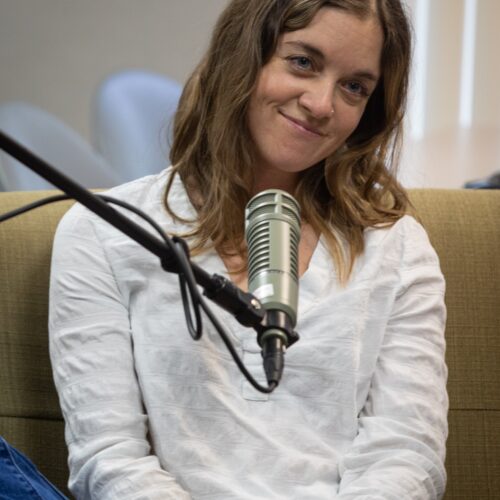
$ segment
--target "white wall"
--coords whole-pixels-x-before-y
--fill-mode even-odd
[[[228,0],[0,0],[0,102],[11,100],[24,100],[39,106],[56,115],[70,125],[86,138],[90,138],[89,125],[89,113],[92,94],[99,82],[109,73],[123,68],[140,67],[166,74],[182,83],[200,58],[207,44],[214,22]]]
[[[121,68],[141,67],[169,75],[182,83],[204,51],[214,22],[228,0],[0,0],[0,102],[15,99],[25,100],[46,109],[61,118],[85,137],[89,138],[90,104],[93,91],[104,76]],[[413,12],[417,39],[417,53],[406,147],[402,168],[402,179],[407,186],[459,187],[467,180],[482,177],[500,169],[500,31],[497,26],[500,19],[500,0],[405,0]],[[463,62],[463,48],[466,4],[474,4],[476,12],[474,35],[472,68],[466,69]],[[472,71],[471,118],[468,126],[460,125],[463,71]]]
[[[407,186],[422,187],[461,187],[466,181],[485,177],[500,169],[500,32],[497,27],[500,16],[500,0],[406,0],[413,14],[416,42],[412,90],[406,140],[406,146],[402,167],[403,181]]]

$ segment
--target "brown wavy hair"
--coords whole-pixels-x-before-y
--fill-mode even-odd
[[[305,28],[322,6],[341,9],[362,18],[374,15],[379,19],[384,35],[381,63],[381,77],[367,105],[359,124],[343,146],[332,155],[302,173],[294,195],[301,205],[303,218],[320,234],[324,236],[339,273],[341,281],[346,282],[356,257],[364,250],[363,232],[368,227],[393,224],[408,211],[409,203],[406,193],[397,181],[394,174],[402,136],[402,123],[406,102],[411,54],[411,32],[407,16],[399,0],[232,0],[221,15],[215,27],[208,51],[186,83],[174,121],[174,136],[170,156],[174,172],[179,174],[197,210],[197,219],[190,222],[191,251],[195,254],[213,248],[226,255],[240,254],[245,258],[244,229],[244,208],[250,198],[253,179],[254,148],[247,125],[247,109],[261,69],[272,57],[281,33]],[[170,215],[181,221],[168,204],[168,196],[174,175],[170,175],[164,203]]]

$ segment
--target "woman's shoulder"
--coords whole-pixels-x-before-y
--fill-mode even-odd
[[[154,218],[161,213],[164,217],[164,209],[165,195],[168,181],[173,172],[172,167],[168,167],[159,173],[142,177],[95,194],[108,196],[123,201],[146,213]],[[185,206],[188,199],[181,181],[175,175],[169,194],[169,202],[173,201],[174,205]],[[77,202],[64,216],[61,222],[66,222],[80,218],[89,218],[98,220],[100,218],[82,205]],[[114,204],[114,208],[118,207]]]
[[[382,240],[387,252],[392,252],[394,257],[400,259],[401,264],[405,267],[410,267],[424,265],[439,266],[439,258],[435,250],[423,225],[411,215],[405,215],[398,220],[395,224],[384,231],[386,235],[377,236],[378,230],[373,231],[373,239],[379,238]]]
[[[390,259],[404,267],[411,267],[416,265],[429,264],[435,265],[439,263],[438,257],[433,247],[425,228],[412,215],[405,215],[392,225],[370,228],[365,231],[365,252],[368,254],[375,253],[383,255],[386,261]]]
[[[380,244],[393,245],[396,241],[418,243],[418,241],[426,245],[429,241],[427,233],[423,226],[411,215],[405,215],[392,224],[380,225],[373,227],[367,228],[365,232],[365,240],[367,244]]]
[[[120,185],[96,194],[102,195],[122,201],[145,213],[163,226],[168,226],[172,222],[165,209],[164,203],[166,189],[169,177],[172,173],[172,168],[170,167],[157,174],[146,176]],[[58,225],[56,236],[62,233],[78,232],[82,235],[90,231],[94,232],[102,228],[106,230],[110,228],[108,223],[79,203],[75,203],[64,215]],[[174,199],[176,205],[183,205],[186,195],[180,180],[175,179],[168,199]],[[119,206],[110,204],[117,210],[134,221],[143,225],[144,223],[140,217],[128,210]]]
[[[157,174],[145,176],[114,187],[98,194],[101,194],[124,201],[138,208],[146,210],[151,209],[159,203],[163,203],[163,197],[169,175],[171,171],[170,167]]]

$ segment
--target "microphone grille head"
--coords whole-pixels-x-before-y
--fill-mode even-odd
[[[276,215],[283,215],[283,220],[290,219],[289,223],[292,224],[300,231],[301,222],[300,217],[300,206],[293,196],[284,191],[276,189],[269,189],[254,196],[248,203],[246,207],[246,226],[248,226],[249,221],[258,218],[263,215],[271,216]]]
[[[264,191],[256,195],[248,202],[245,212],[245,232],[248,249],[248,275],[249,291],[255,294],[267,308],[289,309],[291,315],[295,317],[298,281],[298,251],[301,229],[300,206],[292,196],[281,190],[273,189]]]

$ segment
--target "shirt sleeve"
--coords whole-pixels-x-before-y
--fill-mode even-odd
[[[127,307],[120,293],[104,248],[96,234],[96,221],[92,214],[76,205],[62,220],[57,230],[54,243],[51,272],[49,317],[50,351],[55,382],[65,422],[66,441],[69,449],[70,489],[77,498],[120,499],[186,499],[191,498],[167,471],[163,470],[147,439],[148,425],[137,378],[134,369],[133,342]]]
[[[430,244],[424,229],[412,219],[401,238],[403,247],[399,277],[399,284],[393,308],[381,346],[367,401],[359,416],[359,432],[352,446],[339,465],[341,479],[338,498],[342,500],[393,500],[440,499],[444,493],[446,478],[444,466],[448,401],[446,389],[447,370],[444,359],[444,328],[445,324],[444,283],[437,256]]]

